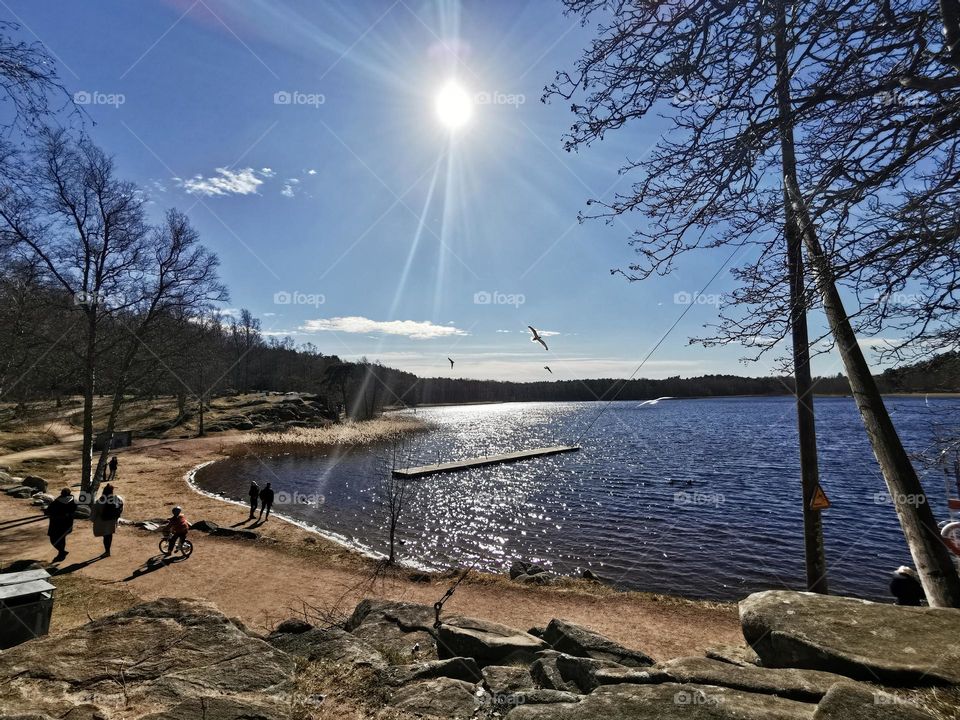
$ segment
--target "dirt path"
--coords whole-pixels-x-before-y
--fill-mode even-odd
[[[69,557],[59,568],[64,574],[103,588],[105,598],[114,589],[147,599],[164,596],[197,597],[213,601],[225,612],[262,631],[295,612],[305,602],[316,607],[350,610],[362,597],[377,596],[432,604],[441,597],[451,581],[414,582],[405,575],[372,583],[370,561],[281,519],[272,519],[258,529],[262,537],[256,541],[215,538],[195,531],[191,535],[197,549],[189,560],[166,564],[159,562],[158,534],[126,526],[115,537],[112,558],[97,559],[103,549],[87,521],[78,521],[68,543]],[[702,653],[708,647],[720,644],[743,644],[735,606],[692,602],[634,593],[539,588],[515,585],[504,579],[481,576],[463,583],[445,607],[445,612],[469,614],[524,629],[561,617],[587,626],[660,659]],[[218,456],[231,441],[227,438],[145,442],[118,453],[120,468],[114,485],[125,500],[125,516],[134,520],[167,516],[172,505],[181,504],[190,522],[206,519],[227,527],[245,519],[245,509],[195,493],[183,479],[189,468]],[[28,502],[0,495],[0,565],[20,559],[48,560],[55,554],[46,537],[46,522]],[[77,475],[75,463],[62,465],[64,446],[45,456],[53,461],[45,474],[53,491]],[[55,630],[87,619],[66,613],[54,619]],[[92,603],[92,617],[115,610]],[[18,471],[10,455],[0,461]]]

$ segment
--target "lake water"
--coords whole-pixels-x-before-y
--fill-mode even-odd
[[[475,563],[485,570],[505,571],[515,559],[536,561],[559,573],[575,575],[587,567],[627,588],[705,598],[735,599],[759,589],[804,587],[802,519],[794,404],[792,397],[665,400],[642,406],[636,402],[601,403],[522,403],[421,409],[416,414],[437,428],[406,440],[398,465],[407,466],[572,442],[589,427],[580,452],[418,479],[410,483],[400,535],[400,560],[435,569]],[[912,563],[853,400],[846,398],[816,398],[821,482],[833,505],[823,515],[831,591],[875,599],[886,598],[889,573],[899,565]],[[386,548],[385,512],[376,499],[378,483],[392,463],[390,447],[370,447],[307,457],[235,458],[209,465],[196,475],[201,488],[243,501],[250,479],[272,483],[278,494],[275,510],[360,549],[381,553]],[[911,453],[928,449],[936,436],[960,425],[960,399],[888,398],[895,425]],[[918,467],[938,520],[947,518],[944,473]]]

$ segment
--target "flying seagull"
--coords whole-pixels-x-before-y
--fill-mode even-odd
[[[544,369],[548,371],[551,374],[553,374],[551,368],[548,366],[544,366]]]
[[[527,325],[532,334],[531,342],[539,342],[543,346],[545,350],[549,350],[548,346],[539,334],[537,330],[532,326]]]
[[[447,358],[450,364],[451,369],[453,369],[454,365],[454,361],[450,358],[449,357]]]

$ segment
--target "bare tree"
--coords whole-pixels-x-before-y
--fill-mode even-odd
[[[406,476],[394,474],[403,455],[403,446],[399,443],[391,444],[389,462],[385,464],[377,491],[379,502],[383,508],[386,515],[388,542],[388,555],[386,565],[394,565],[396,557],[396,534],[404,513],[410,479]]]
[[[922,177],[925,166],[960,116],[949,102],[933,118],[939,141],[916,113],[913,131],[900,132],[901,111],[876,103],[878,93],[900,89],[917,76],[935,80],[939,90],[952,86],[940,72],[955,60],[955,2],[946,2],[940,26],[926,4],[906,0],[874,3],[856,1],[723,3],[604,2],[600,0],[566,0],[567,9],[586,20],[601,18],[597,36],[572,73],[561,73],[545,95],[583,99],[572,106],[577,118],[565,143],[571,151],[670,104],[673,128],[646,157],[627,161],[621,172],[640,175],[629,193],[601,203],[597,216],[610,218],[636,209],[652,219],[652,229],[638,232],[631,241],[641,258],[624,273],[633,280],[668,273],[683,254],[705,248],[736,247],[753,259],[733,272],[741,282],[707,344],[739,342],[762,353],[778,345],[792,328],[798,388],[803,384],[803,333],[797,333],[800,306],[816,307],[819,296],[849,376],[871,440],[892,496],[919,486],[891,424],[856,341],[856,327],[882,327],[885,317],[865,305],[847,314],[835,295],[837,283],[846,280],[855,292],[870,284],[884,288],[876,271],[885,248],[898,270],[893,286],[910,278],[943,279],[930,270],[945,252],[932,241],[936,233],[910,239],[882,208],[907,208],[886,178]],[[930,507],[896,507],[931,603],[960,605],[960,581],[928,536]],[[816,293],[801,274],[801,242],[816,273]],[[948,311],[954,301],[932,292],[926,312]],[[797,392],[801,426],[813,416]],[[946,52],[931,52],[943,28],[948,41]],[[941,237],[949,236],[950,221],[938,225]],[[860,111],[864,105],[872,107],[871,125]],[[805,506],[811,477],[804,471]],[[814,528],[807,523],[808,553]]]

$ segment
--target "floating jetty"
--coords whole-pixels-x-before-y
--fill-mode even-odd
[[[577,451],[581,450],[580,446],[552,446],[547,447],[468,459],[415,467],[396,469],[392,471],[395,477],[415,478],[438,473],[459,471],[491,465],[513,462],[545,456]]]

